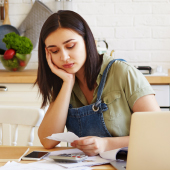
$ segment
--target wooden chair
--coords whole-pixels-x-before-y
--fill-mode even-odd
[[[30,126],[30,130],[31,129],[28,134],[28,141],[26,145],[31,146],[33,145],[34,137],[34,128],[39,126],[44,116],[44,110],[36,108],[27,107],[9,106],[0,106],[0,145],[11,145],[15,146],[17,145],[18,133],[18,128],[21,124],[21,126],[25,125],[26,126]],[[10,132],[13,132],[13,136],[12,138],[12,133]],[[16,128],[11,128],[13,126]]]

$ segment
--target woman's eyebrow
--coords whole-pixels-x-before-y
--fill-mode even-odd
[[[74,39],[70,39],[62,43],[65,44],[73,40],[76,40]],[[54,47],[58,47],[55,45],[51,45],[47,46],[47,48]]]
[[[56,47],[58,46],[55,45],[49,45],[49,46],[45,48]]]
[[[70,39],[62,43],[65,44],[73,40],[76,40],[74,39]]]

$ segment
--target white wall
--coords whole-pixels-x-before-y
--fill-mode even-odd
[[[95,38],[105,38],[109,45],[109,52],[113,49],[115,50],[114,56],[117,58],[123,58],[134,65],[151,65],[154,69],[157,65],[161,65],[165,68],[170,68],[170,0],[72,0],[73,10],[77,12],[83,16],[86,20],[90,26],[94,34]],[[22,22],[30,10],[32,5],[30,0],[9,0],[10,5],[9,8],[9,12],[11,24],[16,27]],[[37,68],[37,48],[32,52],[32,57],[29,64],[28,64],[27,68]],[[55,12],[55,0],[40,0],[43,2]],[[0,68],[2,68],[1,64]]]

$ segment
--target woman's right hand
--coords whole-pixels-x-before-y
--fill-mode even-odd
[[[46,54],[46,58],[49,66],[52,72],[62,79],[64,83],[65,82],[72,82],[72,86],[74,85],[75,79],[75,74],[71,74],[66,72],[66,71],[59,68],[52,62],[52,57],[50,52],[48,52],[48,51],[45,47]]]

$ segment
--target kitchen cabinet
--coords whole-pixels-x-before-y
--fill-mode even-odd
[[[150,83],[156,94],[155,96],[158,103],[161,108],[162,111],[169,111],[170,109],[170,68],[168,71],[168,76],[145,76],[149,83]]]
[[[19,106],[29,106],[36,107],[40,108],[41,106],[42,99],[38,94],[38,90],[37,86],[33,86],[33,84],[22,84],[24,83],[17,84],[19,83],[12,84],[0,83],[0,105],[4,105]]]
[[[170,103],[170,86],[168,85],[151,85],[156,94],[155,96],[158,103],[161,108],[162,111],[169,111]]]

